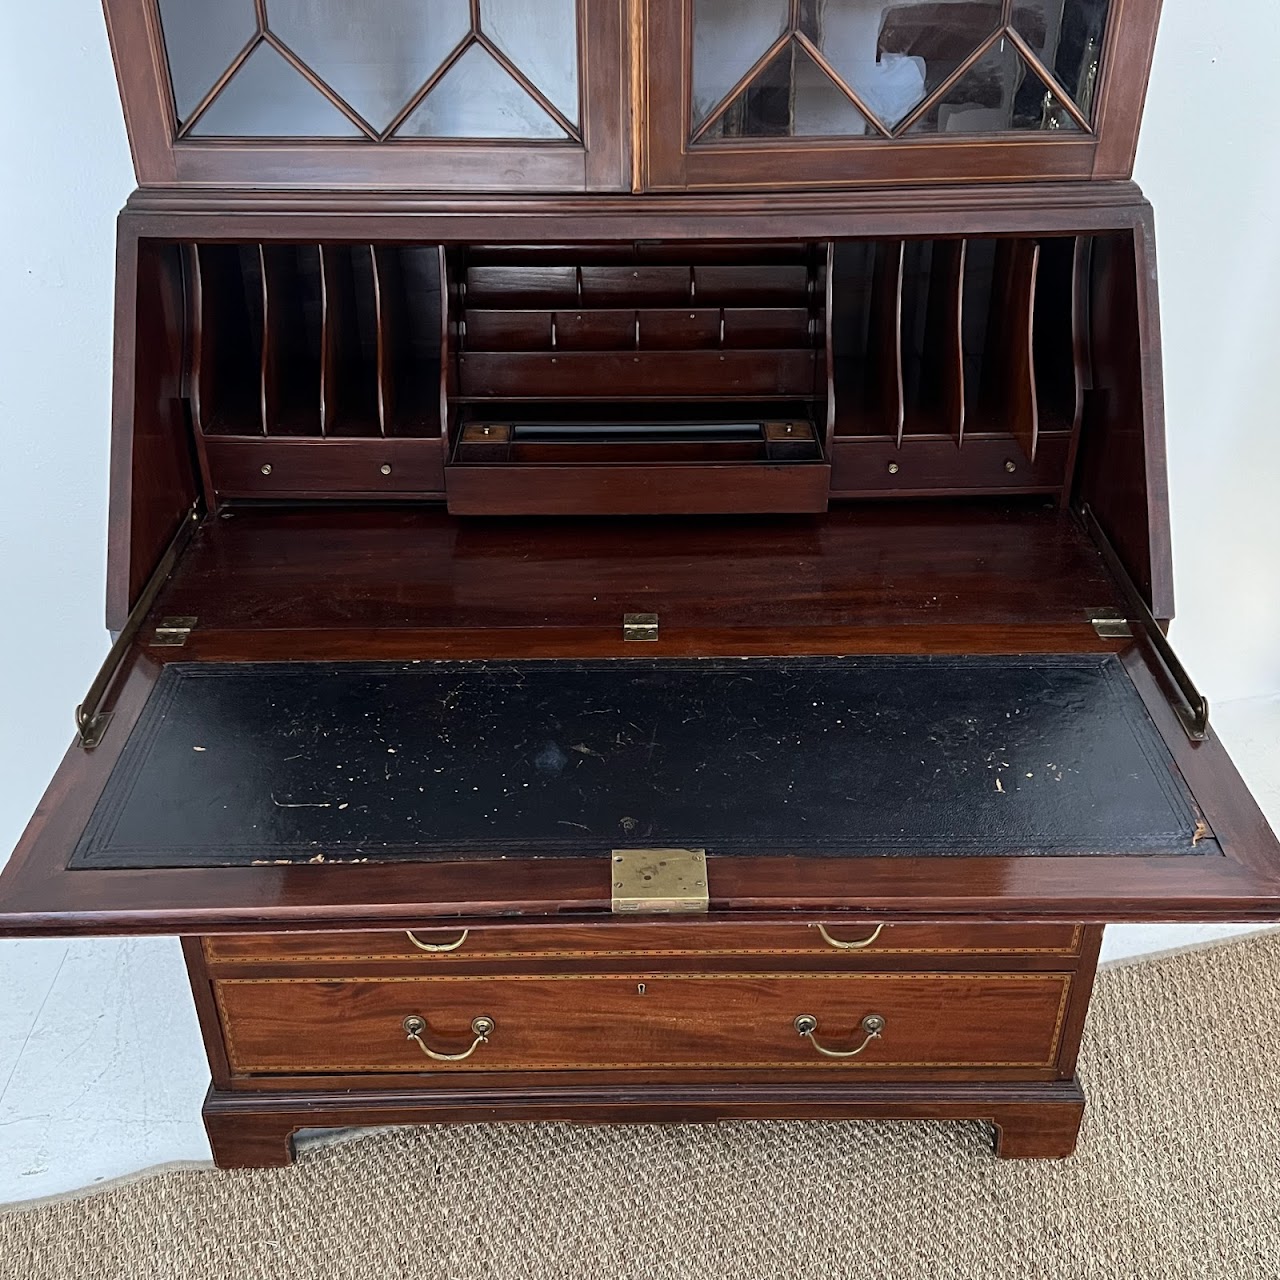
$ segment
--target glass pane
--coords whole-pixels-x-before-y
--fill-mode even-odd
[[[220,4],[205,0],[159,0],[160,15],[178,119],[183,123],[257,31],[257,22],[253,0],[221,0]]]
[[[1099,61],[1109,9],[1109,0],[1019,0],[1013,11],[1013,25],[1086,114],[1090,116]]]
[[[481,0],[481,30],[571,123],[578,124],[578,69],[577,0],[542,0],[536,5],[530,5],[527,0]]]
[[[444,138],[534,138],[566,140],[568,135],[480,44],[473,44],[450,68],[398,130],[396,136]]]
[[[706,134],[705,138],[801,136],[861,136],[870,130],[865,118],[804,49],[792,41],[742,90]]]
[[[1008,39],[1001,39],[908,130],[908,134],[941,133],[975,134],[1005,131],[1048,130],[1079,132],[1078,126],[1047,88],[1039,75],[1030,69]]]
[[[693,20],[692,115],[695,127],[708,117],[742,78],[767,52],[789,26],[789,0],[695,0]]]
[[[267,0],[267,27],[372,126],[384,129],[471,30],[469,0],[378,0],[355,6],[344,0]]]
[[[253,51],[194,126],[190,135],[202,137],[362,137],[366,136],[273,48],[264,42]]]
[[[834,69],[884,123],[893,127],[942,82],[998,28],[1001,12],[1000,0],[905,0],[893,5],[881,0],[801,0],[799,28],[819,47]]]

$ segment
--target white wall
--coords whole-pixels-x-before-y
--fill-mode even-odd
[[[0,596],[8,613],[0,634],[0,860],[14,843],[71,737],[72,711],[107,646],[102,621],[114,215],[133,184],[101,14],[93,0],[45,0],[40,4],[5,6],[0,51],[0,423]],[[1209,10],[1191,0],[1169,0],[1156,64],[1138,175],[1159,210],[1174,530],[1180,617],[1173,636],[1212,699],[1241,699],[1280,691],[1280,444],[1274,388],[1280,345],[1280,160],[1271,95],[1275,69],[1271,42],[1258,36],[1274,26],[1271,0],[1241,0]],[[1192,935],[1163,929],[1154,933],[1115,931],[1111,951],[1164,948]],[[182,1001],[181,979],[167,971],[156,979],[154,999]],[[175,951],[146,952],[176,967]]]
[[[103,619],[109,394],[115,213],[132,187],[132,175],[101,11],[91,0],[51,0],[48,4],[6,6],[0,30],[0,282],[0,596],[7,614],[0,638],[0,858],[11,848],[70,738],[71,712],[106,647]]]
[[[1272,0],[1241,0],[1211,7],[1188,0],[1166,0],[1135,176],[1156,208],[1163,320],[1177,618],[1172,634],[1182,657],[1212,699],[1224,700],[1280,691],[1280,418],[1276,393],[1277,354],[1280,350],[1280,150],[1273,123],[1276,62],[1270,32],[1277,16]]]

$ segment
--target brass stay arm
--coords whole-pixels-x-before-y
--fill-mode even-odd
[[[1189,739],[1203,742],[1208,736],[1209,702],[1200,692],[1177,656],[1166,636],[1089,505],[1083,504],[1079,517],[1125,597],[1128,607],[1124,622],[1133,623],[1164,669],[1173,694],[1170,703]],[[1119,619],[1095,619],[1095,625],[1113,623]]]
[[[173,538],[141,592],[80,705],[76,708],[75,717],[79,746],[90,751],[101,742],[113,713],[101,710],[102,705],[133,642],[199,524],[202,512],[199,502],[194,502],[182,520]]]

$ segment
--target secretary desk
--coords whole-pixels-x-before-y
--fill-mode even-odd
[[[1152,210],[1130,179],[1159,0],[215,0],[105,0],[138,186],[119,218],[106,612],[114,644],[74,717],[75,739],[0,882],[0,931],[13,935],[180,934],[212,1072],[204,1119],[220,1166],[287,1164],[298,1128],[463,1120],[680,1121],[732,1118],[945,1118],[989,1121],[1000,1156],[1068,1156],[1085,1106],[1074,1071],[1105,922],[1280,919],[1280,847],[1212,729],[1207,705],[1165,637],[1173,606]]]

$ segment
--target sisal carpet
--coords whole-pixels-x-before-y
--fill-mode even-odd
[[[983,1125],[810,1123],[607,1128],[484,1126],[387,1131],[307,1147],[292,1170],[225,1173],[193,1169],[165,1172],[91,1195],[0,1215],[0,1275],[25,1280],[243,1280],[345,1277],[426,1280],[590,1278],[604,1280],[729,1280],[751,1277],[893,1280],[1180,1280],[1184,1277],[1277,1280],[1280,1270],[1280,933],[1151,961],[1101,974],[1082,1067],[1091,1104],[1077,1157],[1062,1163],[998,1163]]]

